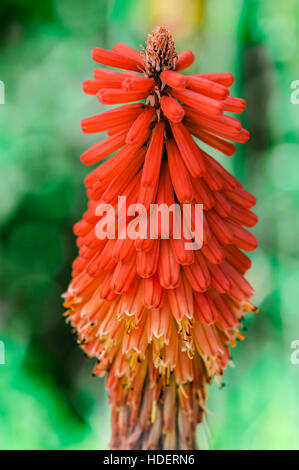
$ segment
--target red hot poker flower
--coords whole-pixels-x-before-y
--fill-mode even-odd
[[[85,180],[89,202],[82,220],[74,226],[79,254],[73,264],[72,281],[65,296],[66,315],[78,336],[78,342],[87,355],[99,359],[93,373],[100,376],[105,374],[111,408],[112,436],[110,446],[114,449],[195,449],[195,426],[202,421],[205,413],[206,387],[213,378],[220,384],[224,369],[230,361],[229,344],[235,346],[235,338],[243,339],[240,329],[244,311],[255,311],[249,300],[255,291],[243,276],[252,264],[244,251],[253,251],[258,244],[255,238],[245,227],[255,226],[258,217],[250,210],[256,199],[244,189],[241,183],[200,147],[194,137],[230,157],[236,150],[234,143],[245,143],[250,136],[238,120],[224,112],[242,113],[246,101],[230,96],[229,88],[234,81],[231,73],[182,74],[194,61],[194,54],[189,50],[176,54],[172,37],[165,28],[159,27],[148,38],[145,48],[141,53],[119,42],[111,51],[95,48],[92,55],[95,62],[124,70],[120,72],[99,68],[94,71],[94,79],[83,82],[84,93],[96,95],[102,104],[123,104],[119,107],[81,121],[84,133],[106,132],[109,136],[93,145],[81,155],[82,162],[88,165],[99,162],[114,152],[112,156],[90,173]],[[125,196],[128,204],[143,203],[147,209],[154,203],[203,204],[203,246],[195,252],[185,248],[186,238],[164,237],[165,228],[160,220],[154,240],[149,235],[133,240],[128,237],[102,238],[97,236],[96,226],[104,214],[96,214],[99,203],[110,203],[112,208],[105,217],[111,221],[114,213],[121,220],[122,208],[117,205],[119,195]],[[184,220],[174,216],[175,227],[182,227]],[[190,231],[195,222],[192,213],[189,220]],[[125,219],[127,230],[133,214]]]

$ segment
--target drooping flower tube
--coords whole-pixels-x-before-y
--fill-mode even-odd
[[[99,68],[95,69],[94,78],[83,82],[83,92],[93,95],[104,105],[122,105],[81,121],[84,133],[107,133],[107,137],[94,144],[80,156],[85,165],[100,163],[85,179],[89,203],[82,219],[74,227],[79,253],[73,264],[72,279],[65,297],[66,317],[77,334],[78,342],[88,356],[97,358],[94,375],[105,376],[111,410],[112,435],[110,445],[111,449],[196,449],[196,426],[205,418],[206,387],[214,378],[221,386],[223,373],[230,360],[230,346],[243,337],[241,330],[244,311],[257,311],[250,301],[254,291],[244,276],[252,264],[245,252],[252,252],[258,245],[255,236],[244,227],[253,227],[258,219],[251,209],[255,204],[255,198],[212,156],[201,148],[202,142],[230,157],[236,150],[235,143],[245,143],[250,133],[242,127],[241,122],[227,113],[240,113],[245,109],[246,101],[231,96],[229,89],[233,82],[231,73],[212,73],[190,74],[183,73],[195,60],[190,49],[177,54],[171,36],[165,27],[157,27],[140,52],[122,43],[116,43],[111,52],[97,47],[91,53],[94,61],[121,71]],[[127,204],[142,204],[149,211],[152,203],[203,205],[203,245],[197,250],[186,249],[185,237],[164,236],[162,224],[158,225],[156,237],[146,236],[134,239],[116,233],[114,237],[98,237],[96,227],[100,220],[110,215],[97,213],[98,204],[109,204],[115,217],[120,219],[119,196],[125,196]],[[132,220],[132,215],[125,214],[125,230]],[[179,226],[184,223],[182,213],[173,223]],[[194,211],[189,218],[190,234],[194,223]]]

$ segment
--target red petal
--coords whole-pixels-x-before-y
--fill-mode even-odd
[[[236,224],[227,221],[226,223],[230,230],[233,236],[233,243],[239,248],[249,252],[255,250],[257,246],[257,240],[255,236],[250,232],[242,227]]]
[[[166,142],[168,161],[171,178],[174,189],[178,198],[180,202],[190,202],[193,198],[193,191],[189,175],[183,160],[179,151],[173,139],[168,139]]]
[[[224,258],[224,249],[223,245],[220,245],[217,240],[215,236],[212,236],[208,242],[204,245],[202,246],[201,251],[204,256],[210,263],[217,264],[221,262]]]
[[[161,107],[163,112],[167,118],[173,122],[181,122],[184,116],[184,110],[177,100],[169,96],[163,96],[160,101]]]
[[[148,149],[145,157],[144,168],[143,166],[141,186],[155,186],[157,183],[159,178],[162,155],[165,126],[164,121],[159,121],[155,126],[153,130]]]
[[[183,70],[191,66],[195,59],[195,57],[192,51],[190,50],[185,50],[178,54],[178,56],[177,61],[175,66],[176,70],[176,71]]]
[[[241,187],[237,187],[232,191],[226,191],[225,193],[228,198],[232,201],[238,204],[243,207],[250,208],[256,205],[256,197],[251,194]]]
[[[156,239],[152,245],[151,249],[147,252],[143,251],[137,251],[137,272],[141,277],[145,278],[152,277],[156,272],[158,267],[159,255],[160,240]]]
[[[148,91],[129,91],[122,89],[111,89],[105,88],[100,90],[97,94],[99,101],[103,104],[113,104],[126,103],[140,100],[145,99],[148,95]]]
[[[152,120],[155,111],[154,107],[149,107],[144,110],[137,118],[132,125],[130,129],[127,134],[126,143],[131,144],[136,144],[140,142],[144,142],[145,138],[148,133],[149,126]]]
[[[179,100],[189,106],[193,107],[206,114],[221,115],[224,109],[224,105],[225,101],[219,101],[214,99],[192,91],[187,89],[183,90],[171,89],[171,95],[175,98]]]
[[[147,91],[155,85],[155,81],[151,78],[141,77],[128,77],[124,79],[121,86],[127,90],[134,91]]]
[[[217,310],[213,301],[210,296],[208,292],[202,293],[194,292],[195,308],[195,313],[198,319],[202,323],[209,324],[214,323],[217,317]]]
[[[241,274],[245,274],[246,271],[250,268],[252,264],[250,258],[236,247],[233,245],[227,245],[223,247],[223,251],[225,255],[226,260],[240,272]]]
[[[206,131],[197,127],[191,126],[189,124],[188,128],[192,134],[203,142],[219,151],[228,156],[232,156],[235,152],[236,150],[236,146]]]
[[[135,103],[133,104],[125,105],[105,112],[92,117],[86,118],[81,121],[81,127],[84,133],[88,133],[101,132],[106,130],[107,128],[115,126],[115,123],[117,123],[135,118],[141,113],[144,107],[143,103]]]
[[[141,51],[137,51],[137,50],[121,42],[117,42],[113,47],[113,51],[127,57],[140,65],[141,70],[142,69],[144,65],[143,60],[143,55]]]
[[[92,58],[93,60],[102,64],[117,68],[128,70],[131,70],[139,72],[140,70],[140,66],[138,62],[134,59],[129,58],[123,55],[116,52],[107,50],[102,48],[95,47],[92,51]]]
[[[194,91],[205,95],[218,100],[223,100],[229,93],[229,89],[224,86],[214,82],[198,76],[194,77],[190,76],[192,77],[188,77],[187,88],[188,88]]]
[[[158,270],[159,277],[160,283],[163,287],[168,289],[177,287],[180,281],[180,266],[175,259],[175,258],[171,249],[169,240],[161,240],[160,247],[160,254]]]
[[[206,214],[207,220],[210,228],[216,237],[220,242],[224,244],[228,244],[232,243],[233,239],[233,237],[225,221],[212,209],[206,212]]]
[[[88,150],[81,154],[81,160],[85,165],[90,165],[99,161],[108,156],[115,151],[124,145],[126,137],[126,132],[122,132],[111,137],[109,137],[91,146]]]
[[[226,98],[224,102],[224,110],[230,112],[238,113],[242,113],[246,107],[246,101],[243,99],[237,98],[230,96]]]
[[[151,278],[143,279],[143,302],[146,307],[151,308],[159,308],[163,302],[165,289],[160,285],[159,279],[157,274]]]
[[[195,263],[189,266],[184,266],[183,268],[187,278],[192,288],[193,289],[198,292],[205,292],[210,286],[211,281],[209,272],[204,262],[202,264],[195,260]]]
[[[234,82],[234,78],[232,74],[228,72],[229,73],[207,73],[195,74],[192,76],[196,77],[205,78],[203,79],[211,80],[215,82],[223,85],[227,87],[230,87]]]
[[[160,74],[161,79],[171,87],[179,89],[183,89],[186,87],[187,81],[187,77],[181,74],[174,71],[168,70],[164,71]]]
[[[113,273],[110,284],[111,288],[115,293],[120,294],[126,292],[129,288],[135,278],[136,274],[136,261],[134,256],[132,256],[131,259],[124,263],[119,262],[116,267]]]
[[[181,155],[188,170],[192,176],[197,177],[202,175],[205,171],[205,167],[202,155],[200,150],[196,143],[186,128],[184,124],[180,123],[171,123],[171,128],[177,145],[181,153]]]

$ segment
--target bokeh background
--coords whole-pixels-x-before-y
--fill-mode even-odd
[[[83,356],[62,317],[61,293],[66,289],[76,248],[72,228],[87,205],[82,180],[89,170],[80,163],[79,154],[99,138],[95,135],[82,135],[79,120],[101,111],[102,106],[94,98],[83,94],[80,82],[92,76],[91,48],[97,46],[111,48],[117,40],[138,47],[157,24],[168,26],[176,39],[177,50],[190,47],[198,57],[192,71],[232,71],[236,77],[233,93],[248,99],[248,108],[243,120],[253,137],[231,160],[220,155],[218,160],[240,178],[246,189],[255,194],[258,200],[256,211],[261,221],[254,232],[259,237],[259,249],[252,255],[253,267],[248,277],[257,291],[254,301],[260,308],[260,313],[247,319],[246,339],[232,352],[236,368],[228,370],[225,377],[226,387],[220,390],[215,386],[210,387],[206,430],[200,429],[202,446],[217,449],[299,449],[299,367],[290,363],[291,341],[299,339],[298,308],[299,265],[298,235],[299,231],[299,157],[299,105],[291,104],[291,82],[299,78],[299,2],[295,0],[102,0],[73,1],[69,0],[0,0],[0,79],[5,83],[5,104],[0,106],[0,337],[5,346],[5,364],[0,364],[0,449],[91,449],[106,448],[110,437],[109,412],[103,380],[91,376],[93,363]]]

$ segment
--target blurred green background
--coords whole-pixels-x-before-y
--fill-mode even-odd
[[[248,99],[248,109],[243,118],[245,127],[252,132],[251,140],[231,159],[219,155],[220,161],[240,178],[246,189],[258,197],[256,211],[261,221],[254,232],[259,237],[259,248],[252,256],[254,266],[248,277],[256,289],[255,303],[260,306],[260,314],[248,318],[246,338],[232,354],[236,367],[226,372],[224,389],[210,388],[208,423],[210,447],[216,449],[299,449],[299,365],[292,365],[290,343],[299,338],[298,309],[299,261],[298,239],[299,227],[299,158],[299,107],[291,103],[291,82],[299,78],[299,2],[295,0],[205,0],[87,0],[75,2],[68,0],[2,0],[0,8],[0,79],[5,83],[5,104],[0,106],[0,337],[5,346],[5,364],[0,365],[0,449],[89,449],[106,448],[110,437],[109,412],[103,380],[91,377],[92,363],[84,358],[62,317],[61,294],[66,288],[70,277],[71,264],[76,252],[72,226],[80,217],[86,205],[83,178],[90,171],[80,163],[79,154],[98,139],[97,135],[85,136],[80,129],[80,119],[102,111],[96,99],[81,93],[81,81],[91,77],[94,66],[89,52],[95,46],[111,48],[117,40],[138,47],[157,24],[168,26],[176,40],[177,50],[190,47],[198,57],[192,71],[231,71],[237,76],[233,92]]]

